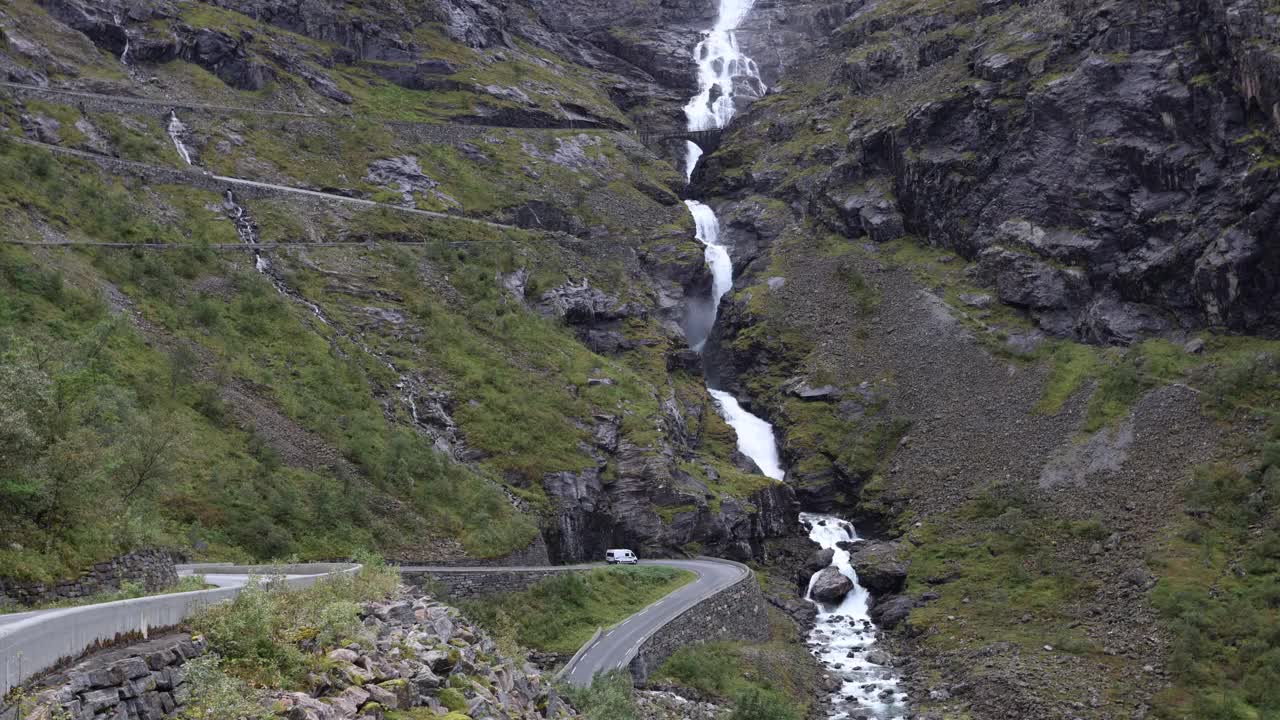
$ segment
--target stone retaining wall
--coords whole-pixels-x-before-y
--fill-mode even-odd
[[[649,676],[678,649],[686,645],[719,640],[736,640],[762,642],[769,640],[770,626],[766,602],[753,573],[747,573],[743,578],[730,587],[703,600],[658,629],[643,642],[630,663],[629,668],[636,684],[645,683]]]
[[[0,607],[11,605],[35,605],[86,597],[119,590],[123,582],[141,583],[149,593],[178,584],[174,555],[168,551],[151,549],[137,551],[96,564],[82,573],[79,577],[50,583],[22,582],[0,577]]]
[[[155,640],[126,650],[90,659],[61,674],[60,683],[40,692],[34,699],[37,710],[24,718],[31,720],[64,718],[68,720],[101,720],[123,718],[130,720],[161,720],[174,714],[184,705],[189,696],[184,665],[190,660],[206,653],[206,642],[201,638],[192,638],[184,634]]]
[[[433,586],[443,587],[451,599],[466,599],[527,590],[541,580],[569,572],[582,572],[582,569],[550,567],[536,570],[486,571],[428,571],[402,570],[402,578],[407,584],[430,591]]]

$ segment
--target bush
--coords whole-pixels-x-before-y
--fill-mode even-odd
[[[221,665],[221,659],[214,655],[207,655],[188,662],[184,667],[190,694],[190,698],[178,717],[184,720],[255,720],[270,717],[271,713],[258,702],[258,693],[243,681],[224,672]]]
[[[399,572],[374,559],[366,559],[364,569],[355,576],[340,575],[325,579],[308,588],[290,590],[282,581],[252,582],[230,602],[208,608],[190,621],[193,629],[207,636],[213,649],[223,657],[223,667],[234,676],[258,686],[291,688],[299,686],[304,676],[319,662],[323,649],[360,639],[359,604],[389,595],[399,583]]]
[[[753,688],[739,694],[735,700],[735,706],[729,720],[801,720],[802,716],[791,701],[775,692]]]
[[[616,670],[607,674],[598,675],[588,688],[564,687],[562,692],[579,711],[585,720],[637,720],[638,716],[634,702],[634,690],[630,673],[623,670]]]

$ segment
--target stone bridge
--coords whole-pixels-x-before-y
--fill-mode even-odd
[[[703,130],[691,130],[675,128],[640,128],[634,132],[642,144],[652,146],[666,141],[682,139],[690,141],[696,144],[706,153],[714,152],[719,146],[723,132],[722,128],[715,128]]]

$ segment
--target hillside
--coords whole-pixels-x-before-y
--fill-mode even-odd
[[[891,555],[889,581],[864,573],[913,713],[922,718],[1268,718],[1280,712],[1280,514],[1280,304],[1280,11],[1268,3],[1083,0],[764,0],[749,4],[734,37],[750,66],[732,71],[731,117],[686,183],[685,104],[705,86],[694,51],[721,6],[709,0],[307,0],[13,0],[0,9],[0,508],[0,578],[49,582],[136,547],[170,547],[196,560],[331,559],[370,549],[392,560],[426,563],[554,563],[598,558],[606,547],[632,547],[644,557],[703,553],[759,563],[771,597],[804,623],[807,543],[797,512],[840,514]],[[715,284],[685,199],[718,216],[732,281],[704,350],[688,348]],[[707,383],[773,425],[785,480],[773,481],[740,448]]]
[[[0,573],[45,580],[134,545],[160,543],[202,558],[340,557],[367,546],[408,561],[473,561],[518,553],[536,560],[594,558],[610,541],[670,552],[693,542],[741,556],[788,518],[761,519],[773,497],[753,497],[770,483],[740,470],[730,431],[713,411],[695,373],[667,372],[681,358],[680,301],[704,282],[700,253],[677,195],[681,176],[619,128],[626,120],[602,86],[619,92],[647,81],[609,73],[607,62],[556,55],[573,43],[538,24],[512,31],[419,7],[410,14],[398,3],[334,6],[328,16],[190,2],[137,5],[115,12],[85,4],[19,2],[4,9],[6,88],[4,119],[5,307],[6,506],[16,512],[5,528]]]

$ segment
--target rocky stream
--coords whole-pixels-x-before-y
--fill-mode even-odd
[[[877,631],[869,618],[870,594],[860,584],[850,561],[849,544],[859,540],[853,525],[838,518],[804,513],[800,518],[810,537],[831,558],[829,566],[811,576],[807,598],[819,608],[816,624],[807,639],[813,653],[840,681],[840,688],[827,702],[830,720],[905,718],[905,698],[883,652],[875,649]],[[740,94],[756,98],[766,91],[755,62],[741,52],[734,32],[751,9],[754,0],[721,0],[717,22],[704,36],[693,52],[698,64],[699,91],[684,108],[689,131],[724,128],[732,120]],[[721,242],[720,225],[714,209],[696,199],[687,199],[686,204],[695,220],[698,240],[705,246],[705,257],[713,276],[711,300],[703,308],[693,307],[688,322],[690,346],[701,353],[715,322],[722,297],[733,289],[733,263],[728,248]],[[767,476],[779,482],[785,477],[772,424],[745,409],[731,393],[716,386],[714,374],[708,374],[708,390],[716,401],[718,410],[737,435],[737,447]],[[687,141],[686,176],[691,178],[704,151],[695,142]]]

